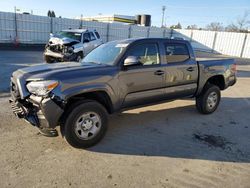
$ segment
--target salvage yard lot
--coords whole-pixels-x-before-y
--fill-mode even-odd
[[[196,111],[193,100],[186,99],[132,110],[111,116],[109,129],[104,139],[96,146],[86,150],[75,149],[69,146],[61,137],[51,138],[41,136],[36,129],[24,122],[14,117],[8,103],[8,92],[9,79],[11,72],[18,68],[34,65],[42,62],[42,51],[0,51],[0,164],[0,187],[122,187],[250,187],[250,83],[250,60],[237,59],[238,64],[238,80],[236,85],[222,92],[222,101],[217,111],[211,115],[201,115]],[[198,53],[198,57],[215,56],[205,53]]]

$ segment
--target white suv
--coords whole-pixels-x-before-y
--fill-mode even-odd
[[[47,63],[61,62],[68,61],[78,61],[78,62],[92,50],[103,43],[102,39],[101,39],[99,34],[96,30],[80,29],[71,29],[67,30],[64,30],[59,32],[54,35],[52,34],[48,43],[45,47],[44,58]]]

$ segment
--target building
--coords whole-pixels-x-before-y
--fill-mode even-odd
[[[96,21],[110,23],[119,23],[132,24],[136,24],[136,18],[135,16],[131,16],[119,15],[115,14],[113,15],[101,15],[89,17],[82,17],[81,19],[85,21]]]

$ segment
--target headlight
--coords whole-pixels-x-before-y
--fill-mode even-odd
[[[74,48],[72,47],[68,47],[66,53],[72,54],[74,52]]]
[[[58,81],[50,80],[47,81],[31,81],[31,82],[26,85],[28,86],[26,86],[29,92],[36,95],[41,96],[43,96],[47,94],[59,85]]]

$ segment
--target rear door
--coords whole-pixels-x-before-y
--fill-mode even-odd
[[[90,34],[90,42],[92,46],[91,45],[92,50],[98,46],[98,44],[99,46],[98,41],[94,33],[93,32],[89,32]]]
[[[133,46],[129,49],[125,56],[126,57],[131,56],[135,56],[140,59],[141,65],[131,66],[126,67],[126,70],[120,72],[119,77],[119,85],[121,89],[121,92],[125,99],[123,103],[123,107],[127,107],[132,106],[139,104],[144,104],[148,102],[152,102],[156,100],[160,100],[164,93],[164,79],[165,75],[164,73],[164,69],[161,65],[159,51],[158,43],[154,42],[145,42],[140,44],[140,43]]]
[[[194,57],[191,57],[189,51],[189,47],[185,42],[179,41],[180,42],[177,41],[173,42],[169,41],[163,43],[164,55],[162,59],[162,60],[166,65],[165,70],[166,74],[165,79],[166,92],[168,96],[174,95],[174,97],[183,97],[187,96],[192,95],[194,94],[197,88],[198,82],[198,67]]]
[[[97,39],[96,42],[97,46],[101,45],[103,42],[101,38],[100,37],[99,33],[96,31],[94,31],[94,33]]]

